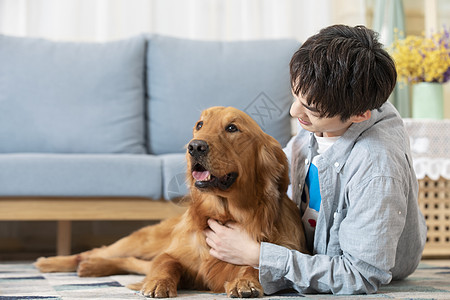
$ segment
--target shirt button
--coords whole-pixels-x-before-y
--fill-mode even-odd
[[[338,168],[340,164],[338,163],[340,162],[335,162],[334,165],[337,169]]]
[[[309,161],[308,159],[305,159],[305,165],[308,165]]]

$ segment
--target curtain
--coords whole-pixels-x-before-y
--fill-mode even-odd
[[[373,28],[376,31],[380,32],[380,39],[383,44],[388,47],[393,43],[395,36],[395,29],[400,33],[405,33],[405,18],[402,0],[376,0],[374,13]],[[397,84],[389,99],[389,100],[397,109],[402,117],[410,117],[411,115],[410,111],[409,88],[408,84]]]
[[[295,38],[302,42],[321,28],[333,23],[332,12],[337,0],[171,0],[0,0],[0,33],[12,35],[42,37],[59,40],[86,41],[105,41],[123,38],[142,33],[154,33],[194,39],[234,40],[268,38]]]

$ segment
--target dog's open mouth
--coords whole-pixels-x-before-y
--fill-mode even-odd
[[[200,164],[196,163],[192,169],[192,175],[195,180],[195,186],[200,189],[213,188],[218,188],[222,190],[228,190],[238,177],[238,173],[232,172],[220,177],[215,176],[208,170]]]

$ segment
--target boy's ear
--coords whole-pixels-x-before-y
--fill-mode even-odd
[[[351,121],[354,123],[359,123],[367,120],[371,118],[371,112],[372,111],[368,110],[367,111],[359,115],[353,116],[351,117]]]

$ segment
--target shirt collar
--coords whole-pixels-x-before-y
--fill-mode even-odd
[[[394,112],[396,112],[392,104],[387,102],[379,108],[371,111],[371,118],[365,121],[358,123],[353,123],[345,133],[332,145],[330,150],[322,154],[322,159],[327,166],[332,165],[337,173],[339,173],[346,162],[351,152],[351,150],[358,139],[365,131],[374,126],[378,122]],[[311,139],[314,139],[313,134],[311,134]],[[309,144],[313,146],[313,143]]]

